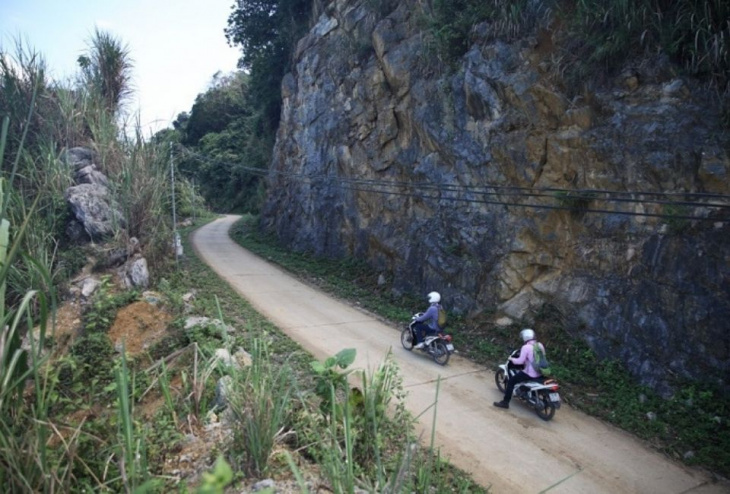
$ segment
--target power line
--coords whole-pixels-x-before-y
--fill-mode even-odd
[[[221,164],[264,177],[274,175],[285,178],[296,179],[314,186],[332,183],[339,185],[342,189],[360,192],[441,201],[449,201],[476,204],[497,205],[552,210],[564,210],[576,212],[688,220],[713,221],[729,221],[730,217],[714,217],[684,214],[613,210],[587,207],[590,202],[617,203],[687,207],[721,210],[730,209],[730,195],[694,192],[616,191],[600,189],[570,189],[543,187],[527,187],[492,184],[479,185],[439,184],[428,182],[410,182],[341,177],[328,174],[305,174],[275,170],[267,170],[229,162],[204,155],[179,145],[180,149],[193,158],[206,163]],[[541,198],[573,204],[560,204],[556,205],[515,202],[516,199],[537,199]],[[676,197],[686,200],[670,200]]]

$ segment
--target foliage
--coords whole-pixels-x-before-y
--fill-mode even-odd
[[[351,348],[342,350],[335,355],[328,358],[322,363],[314,360],[311,364],[313,370],[317,376],[315,392],[321,399],[321,409],[325,414],[332,413],[332,420],[338,421],[342,414],[342,410],[336,404],[334,398],[334,394],[346,390],[348,385],[348,376],[350,372],[345,370],[354,362],[356,355],[356,350]],[[345,372],[337,371],[338,368]]]
[[[138,293],[134,291],[128,291],[114,294],[110,291],[111,281],[109,276],[104,276],[92,299],[91,303],[84,315],[84,327],[87,332],[106,332],[111,326],[114,321],[118,309],[123,306],[127,305],[138,297]]]
[[[176,147],[180,152],[177,157],[181,174],[193,182],[211,207],[218,211],[242,210],[247,211],[258,211],[263,199],[261,193],[263,186],[261,177],[268,165],[274,141],[274,133],[265,131],[261,123],[261,111],[256,109],[259,104],[249,91],[250,76],[243,71],[225,76],[216,73],[209,89],[197,97],[190,114],[185,113],[178,116],[174,124],[180,143],[186,147]]]
[[[38,491],[49,488],[62,490],[70,485],[68,448],[53,455],[48,445],[53,429],[47,420],[49,404],[54,386],[48,375],[44,351],[48,310],[47,299],[53,299],[53,292],[27,291],[17,304],[7,304],[6,293],[8,274],[16,259],[28,222],[26,217],[11,241],[11,225],[7,215],[8,199],[8,188],[12,188],[16,167],[14,165],[7,187],[4,179],[0,178],[0,485],[10,491]],[[7,115],[3,120],[0,132],[0,164],[4,165],[9,123]],[[28,379],[33,382],[33,392],[28,395],[27,403],[24,396],[25,386]],[[21,338],[24,334],[29,338],[30,350],[21,347]],[[35,299],[39,302],[38,312],[32,311],[30,305]],[[20,156],[23,151],[22,137],[15,156]],[[47,272],[43,276],[48,287],[49,276]],[[72,439],[65,444],[69,447],[74,443]],[[27,214],[34,214],[34,207]],[[33,331],[38,323],[38,332]]]
[[[78,58],[78,63],[81,69],[82,81],[91,94],[102,102],[103,107],[111,116],[118,112],[125,101],[131,94],[131,78],[132,62],[130,56],[129,48],[111,34],[96,28],[94,33],[88,41],[87,52]]]
[[[334,492],[354,493],[361,489],[367,492],[397,493],[404,492],[450,492],[455,488],[460,492],[483,492],[479,487],[473,485],[433,450],[433,434],[431,449],[420,452],[412,432],[412,416],[405,410],[404,401],[405,396],[397,364],[390,353],[374,371],[353,370],[337,371],[338,367],[344,370],[354,361],[355,353],[354,349],[346,349],[320,363],[314,361],[312,366],[318,377],[318,385],[315,390],[319,403],[314,414],[310,402],[305,400],[304,407],[299,416],[298,432],[300,441],[307,441],[305,448],[317,461]]]
[[[136,491],[149,477],[146,452],[146,441],[133,420],[133,409],[130,399],[130,376],[123,350],[120,366],[115,370],[118,415],[119,419],[119,436],[117,457],[122,483],[126,492]]]
[[[614,67],[638,50],[653,54],[660,50],[684,65],[690,73],[715,78],[723,87],[729,82],[730,68],[730,5],[722,0],[699,2],[692,0],[652,0],[630,1],[582,0],[575,3],[573,11],[564,10],[563,15],[570,20],[570,31],[576,43],[570,48],[578,50],[573,55],[592,64]]]
[[[448,64],[455,64],[468,50],[473,40],[475,26],[484,22],[490,38],[513,39],[539,26],[544,25],[549,17],[549,10],[543,1],[517,0],[434,0],[431,11],[428,16],[431,34],[435,37],[439,58]]]
[[[291,412],[290,401],[294,383],[291,368],[287,365],[274,366],[268,346],[264,339],[255,338],[251,348],[252,364],[245,369],[233,372],[229,401],[229,405],[234,416],[234,453],[240,454],[243,459],[243,469],[247,474],[261,477],[269,471],[269,460],[275,444],[285,428],[288,416]]]
[[[189,115],[181,122],[178,117],[178,124],[184,130],[181,143],[185,145],[195,146],[205,134],[222,132],[233,122],[238,119],[244,118],[249,115],[249,110],[246,105],[246,98],[250,76],[246,73],[241,71],[225,75],[219,72],[213,76],[212,82],[206,92],[198,94]]]
[[[229,485],[233,479],[233,473],[230,466],[223,457],[219,457],[216,461],[212,472],[203,472],[203,481],[199,488],[196,490],[196,494],[223,494],[225,487]]]
[[[257,213],[262,205],[264,184],[261,178],[270,162],[280,116],[281,102],[280,86],[283,76],[290,68],[290,55],[297,41],[306,31],[312,0],[258,0],[254,2],[237,2],[229,18],[225,32],[229,43],[242,47],[242,56],[238,66],[247,70],[227,75],[215,74],[208,90],[198,95],[190,113],[182,112],[173,123],[175,133],[163,132],[155,137],[161,141],[169,138],[191,149],[179,157],[181,173],[193,182],[214,210],[223,212],[240,211]]]

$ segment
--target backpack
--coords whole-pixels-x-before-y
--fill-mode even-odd
[[[541,373],[545,377],[549,377],[553,374],[549,363],[546,357],[545,353],[539,343],[533,343],[533,357],[534,359],[532,363],[533,368]]]
[[[442,308],[444,307],[439,306],[437,324],[440,329],[444,329],[447,323],[447,315],[445,309]]]

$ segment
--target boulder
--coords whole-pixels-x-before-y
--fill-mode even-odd
[[[68,188],[65,192],[65,198],[75,218],[82,226],[92,240],[97,241],[113,236],[118,229],[125,226],[123,216],[113,203],[107,188],[98,184],[81,184]]]
[[[142,257],[135,257],[134,259],[122,266],[119,270],[119,274],[123,284],[126,288],[133,289],[146,289],[149,285],[149,273],[146,259]]]

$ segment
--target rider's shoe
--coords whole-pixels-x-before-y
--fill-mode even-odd
[[[504,401],[495,402],[492,404],[496,407],[500,408],[509,409],[509,403],[503,400]]]
[[[426,343],[422,342],[417,344],[413,347],[416,349],[421,349],[426,345],[424,344]]]

